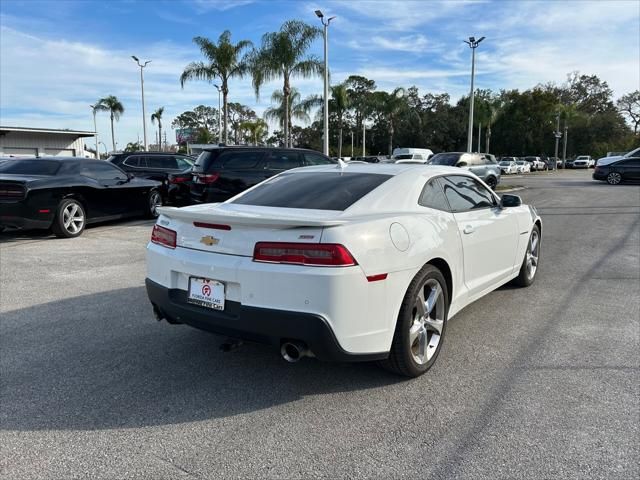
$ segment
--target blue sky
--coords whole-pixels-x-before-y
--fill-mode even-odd
[[[120,147],[142,135],[139,72],[130,55],[153,61],[145,71],[147,115],[160,106],[165,106],[166,127],[175,115],[201,104],[217,106],[217,91],[205,82],[189,83],[181,90],[178,79],[186,64],[201,57],[191,38],[199,35],[216,39],[223,30],[230,29],[233,40],[250,39],[258,46],[263,33],[277,30],[285,19],[298,19],[320,25],[313,12],[320,7],[327,15],[337,15],[330,28],[330,66],[333,82],[339,82],[351,74],[360,74],[376,80],[379,89],[390,90],[397,86],[418,86],[422,92],[449,93],[453,100],[468,92],[470,52],[462,40],[471,35],[487,37],[478,50],[476,86],[495,90],[515,88],[526,89],[543,82],[563,82],[570,71],[600,75],[619,96],[640,87],[640,0],[575,1],[483,1],[333,0],[321,1],[201,0],[120,0],[102,1],[80,0],[1,0],[0,7],[0,120],[1,125],[93,130],[89,104],[110,93],[122,99],[126,112],[116,126],[116,138]],[[260,115],[269,105],[270,92],[282,86],[278,81],[265,86],[259,101],[255,98],[249,78],[231,82],[229,100],[248,104]],[[303,94],[322,93],[322,79],[293,80]],[[98,131],[105,137],[109,130],[108,115],[101,114],[98,123]],[[320,39],[309,52],[322,57],[322,43]]]

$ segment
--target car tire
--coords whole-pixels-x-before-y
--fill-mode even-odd
[[[489,176],[485,181],[485,182],[492,190],[496,188],[497,184],[497,180],[496,177],[492,176]]]
[[[74,198],[68,198],[61,201],[56,209],[56,214],[52,226],[52,230],[56,237],[63,238],[74,238],[81,235],[86,225],[86,213],[84,207],[80,201]]]
[[[146,217],[152,219],[157,218],[159,215],[157,208],[162,206],[163,203],[162,196],[157,189],[152,189],[147,196],[146,212],[145,213]]]
[[[607,183],[611,185],[617,185],[621,183],[622,179],[622,177],[620,173],[616,172],[611,172],[607,175],[606,179]]]
[[[529,287],[535,280],[540,260],[541,246],[541,233],[538,225],[534,224],[527,246],[527,249],[518,275],[513,282],[516,286],[523,287]]]
[[[443,344],[446,328],[449,301],[447,285],[444,277],[438,268],[428,263],[414,278],[409,286],[402,303],[396,326],[389,357],[380,363],[383,368],[399,375],[410,377],[417,377],[425,373],[434,364]]]

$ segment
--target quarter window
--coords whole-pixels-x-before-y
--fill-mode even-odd
[[[452,210],[455,212],[494,207],[496,204],[495,198],[491,192],[478,182],[471,177],[454,175],[441,178],[442,186],[446,197]]]
[[[431,179],[425,186],[422,192],[418,203],[422,206],[444,211],[449,211],[449,206],[439,183],[437,179]]]

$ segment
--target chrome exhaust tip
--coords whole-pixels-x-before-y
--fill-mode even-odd
[[[281,347],[280,351],[282,358],[286,361],[290,363],[295,363],[299,361],[302,357],[309,356],[313,356],[304,343],[295,341],[293,342],[284,342]]]

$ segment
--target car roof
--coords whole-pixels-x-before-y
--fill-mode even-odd
[[[291,173],[320,172],[334,172],[338,171],[358,173],[366,173],[396,176],[403,174],[409,173],[414,176],[417,173],[426,178],[429,178],[446,174],[455,174],[460,175],[469,174],[466,170],[455,167],[425,164],[409,163],[364,163],[352,164],[345,162],[345,166],[341,168],[339,165],[324,165],[304,167],[293,169],[286,172]]]
[[[260,150],[290,150],[305,151],[318,154],[323,155],[322,153],[314,150],[305,148],[289,147],[258,146],[246,145],[237,145],[215,146],[215,145],[210,147],[202,148],[202,151],[206,151],[209,152],[227,149],[237,149]]]

